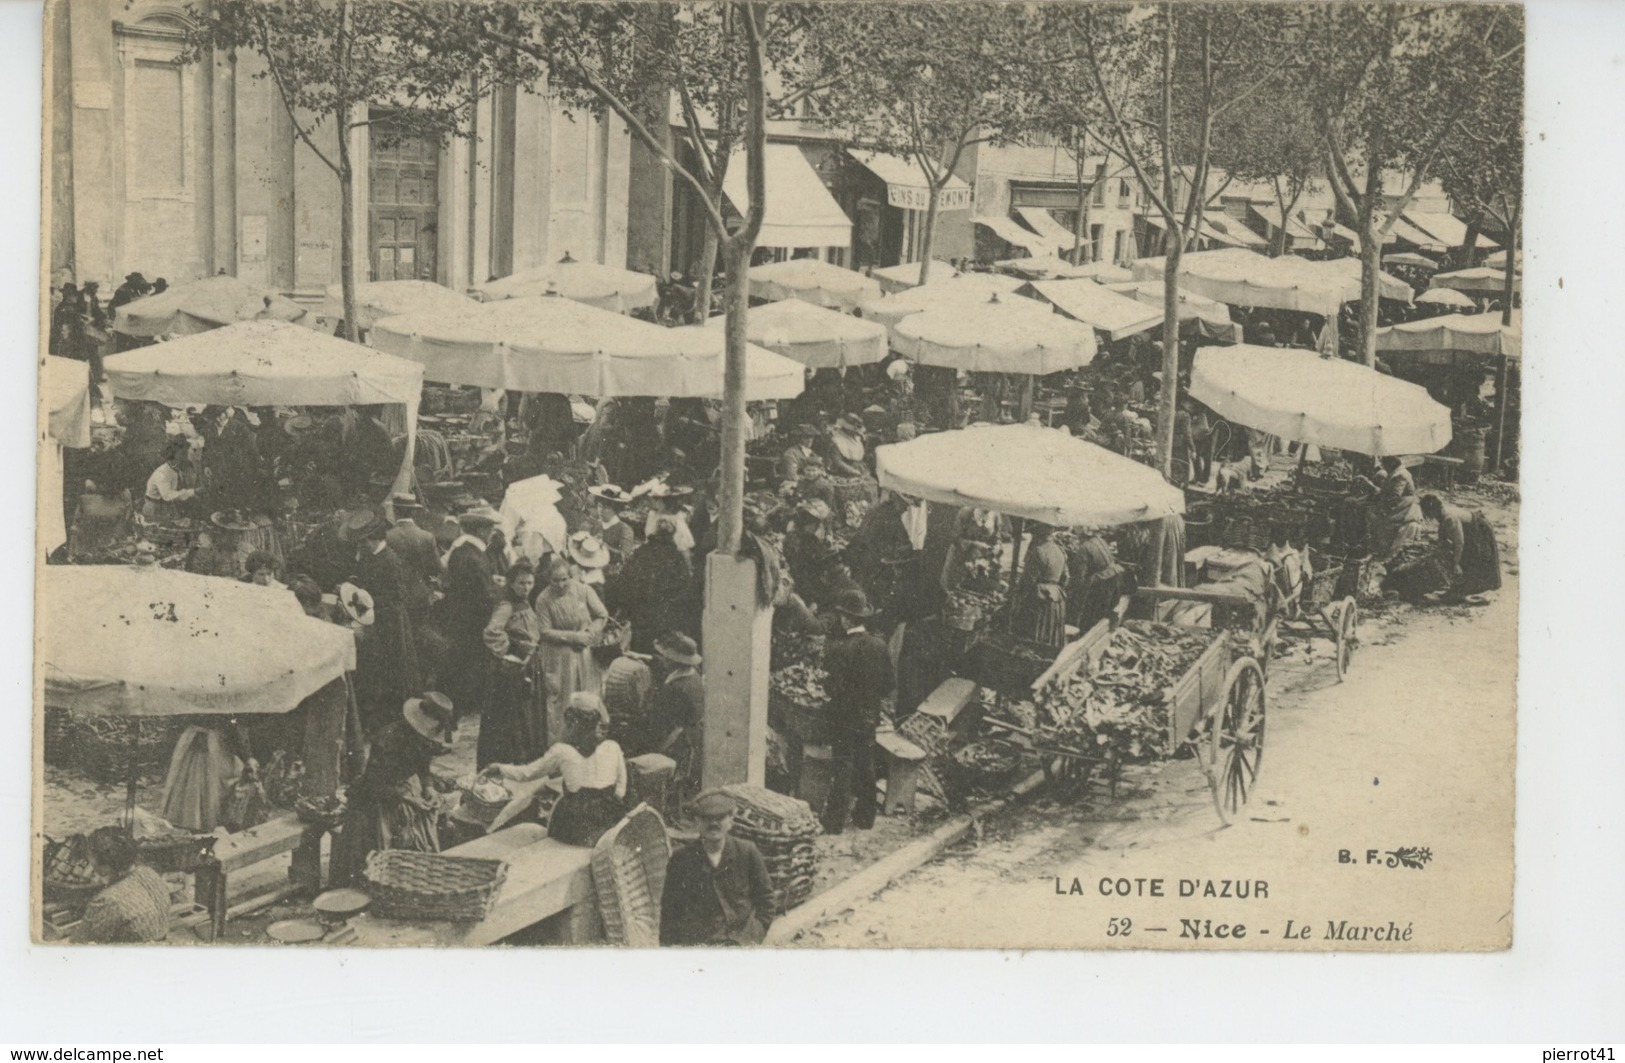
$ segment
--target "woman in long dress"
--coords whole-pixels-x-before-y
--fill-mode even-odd
[[[225,822],[225,812],[234,784],[242,770],[239,752],[246,758],[249,745],[246,735],[234,720],[215,718],[192,724],[183,731],[172,753],[165,784],[160,814],[173,825],[200,833],[209,833]]]
[[[526,782],[561,775],[565,791],[550,813],[547,836],[564,844],[591,846],[621,818],[628,785],[628,772],[621,748],[615,741],[600,737],[605,716],[602,703],[596,695],[578,691],[565,709],[563,740],[551,746],[541,758],[523,765],[493,764],[483,772],[512,782]]]
[[[406,701],[401,718],[385,726],[371,741],[363,771],[350,786],[346,811],[332,862],[332,884],[346,885],[359,880],[370,852],[386,849],[439,852],[436,799],[428,781],[432,759],[450,751],[454,735],[453,705],[445,695],[433,692]]]
[[[535,569],[527,559],[521,559],[509,569],[503,600],[496,605],[484,632],[484,642],[492,657],[487,699],[483,706],[477,748],[477,766],[481,768],[497,762],[530,762],[548,748],[548,689],[537,648],[541,640],[542,624],[529,599],[535,584]]]
[[[1065,644],[1067,561],[1064,551],[1053,540],[1054,527],[1035,522],[1032,538],[1015,604],[1013,632],[1016,636],[1044,645],[1058,648]]]
[[[534,609],[541,627],[536,655],[547,686],[547,735],[563,734],[563,708],[572,694],[581,691],[597,694],[601,684],[601,671],[589,648],[603,629],[608,614],[597,594],[574,576],[570,563],[562,557],[556,556],[548,565],[548,583],[535,600]]]

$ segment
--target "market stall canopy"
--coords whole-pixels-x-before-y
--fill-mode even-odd
[[[907,316],[939,305],[956,306],[987,303],[991,295],[1013,295],[1025,283],[1019,279],[1002,274],[968,273],[953,275],[945,273],[941,282],[932,277],[925,285],[864,304],[859,310],[863,318],[891,327]],[[1049,309],[1031,300],[1025,300],[1047,313]]]
[[[995,261],[995,266],[1004,272],[1019,275],[1027,279],[1093,279],[1103,284],[1127,282],[1134,278],[1129,270],[1110,262],[1100,261],[1074,265],[1057,256],[1049,255],[1031,258]]]
[[[1302,210],[1298,215],[1288,215],[1283,222],[1280,206],[1273,204],[1250,202],[1250,209],[1267,223],[1277,229],[1284,228],[1293,246],[1300,249],[1306,246],[1313,250],[1323,246],[1321,235],[1305,221]]]
[[[929,205],[930,182],[924,170],[915,160],[881,152],[865,150],[852,150],[848,154],[887,185],[889,207],[925,211]],[[939,196],[938,212],[970,209],[972,200],[971,187],[958,176],[950,175]]]
[[[1416,303],[1471,310],[1476,308],[1476,304],[1472,298],[1459,291],[1447,288],[1431,288],[1416,297]]]
[[[1401,252],[1382,256],[1382,261],[1385,266],[1406,266],[1423,269],[1438,270],[1439,263],[1424,255],[1413,252]]]
[[[1052,239],[1038,234],[1024,227],[1012,219],[1004,216],[973,217],[974,224],[988,230],[1007,244],[1025,249],[1033,256],[1053,255],[1061,246]]]
[[[41,405],[45,413],[45,428],[49,437],[64,446],[82,448],[91,446],[89,380],[89,362],[61,357],[47,357],[42,364],[39,381]]]
[[[1503,325],[1501,313],[1454,314],[1390,326],[1376,331],[1376,350],[1384,354],[1411,354],[1423,361],[1449,362],[1455,354],[1500,355],[1521,361],[1521,312],[1514,311],[1511,325]]]
[[[542,297],[481,304],[450,314],[410,314],[380,321],[368,339],[373,347],[420,363],[428,380],[500,389],[597,397],[675,397],[720,398],[723,390],[723,335],[706,327],[665,328],[559,297]],[[801,392],[805,376],[803,366],[754,345],[747,350],[746,398],[757,400],[793,398]]]
[[[912,262],[873,270],[870,276],[880,284],[882,292],[886,294],[895,294],[919,286],[922,263]],[[956,276],[960,273],[952,264],[939,260],[933,260],[928,282],[932,283]]]
[[[355,297],[358,329],[369,331],[378,320],[403,313],[424,310],[447,310],[470,304],[473,300],[440,284],[422,280],[390,280],[356,284]],[[333,321],[342,320],[344,316],[342,284],[332,284],[326,289],[327,300],[314,312],[318,316]]]
[[[1191,293],[1180,291],[1179,296],[1178,313],[1180,322],[1193,322],[1200,334],[1223,343],[1237,343],[1241,337],[1241,329],[1231,318],[1229,309],[1225,304]],[[1108,284],[1109,289],[1161,310],[1165,296],[1164,285],[1159,281]]]
[[[1062,527],[1118,525],[1156,519],[1184,512],[1184,492],[1164,481],[1157,471],[1058,429],[1026,424],[979,426],[925,435],[907,442],[880,446],[875,451],[880,486],[937,503],[981,508]]]
[[[764,218],[755,246],[761,248],[849,247],[851,243],[851,223],[797,145],[771,143],[766,146],[764,172],[766,198]],[[724,193],[737,212],[744,216],[750,205],[746,159],[741,150],[730,160],[724,178]]]
[[[1373,456],[1436,453],[1451,440],[1450,411],[1430,397],[1425,389],[1358,364],[1305,351],[1248,345],[1203,348],[1196,352],[1189,393],[1228,420],[1297,442],[1348,450]]]
[[[147,566],[46,566],[40,581],[39,650],[47,707],[97,714],[132,716],[219,715],[289,712],[310,695],[355,667],[355,639],[350,629],[306,616],[291,591]]]
[[[881,362],[887,354],[887,328],[881,324],[793,299],[752,307],[747,311],[746,332],[748,341],[791,359],[810,369],[845,368]],[[726,325],[726,317],[718,316],[709,320],[705,327],[721,334]]]
[[[1360,262],[1352,258],[1313,261],[1291,254],[1274,259],[1239,248],[1184,254],[1180,265],[1181,285],[1200,295],[1232,305],[1281,309],[1335,316],[1343,303],[1360,299]],[[1409,285],[1387,274],[1378,273],[1379,296],[1409,303],[1413,291]],[[1132,267],[1136,280],[1161,279],[1166,261],[1158,257],[1136,260]]]
[[[1110,289],[1092,280],[1075,280],[1035,281],[1020,290],[1025,294],[1029,292],[1052,304],[1064,314],[1103,332],[1113,341],[1122,339],[1160,324],[1163,319],[1162,310]]]
[[[1251,248],[1262,250],[1268,246],[1268,241],[1234,218],[1222,211],[1205,211],[1200,234],[1214,241],[1231,246]]]
[[[892,346],[901,354],[919,364],[970,371],[1044,375],[1083,367],[1093,361],[1097,348],[1093,329],[1055,313],[1044,303],[1018,296],[992,295],[984,302],[943,302],[905,317],[891,328]]]
[[[327,335],[322,332],[279,321],[246,322],[108,357],[104,364],[111,389],[120,398],[154,401],[175,407],[191,404],[332,406],[392,403],[407,404],[415,415],[424,375],[420,364]]]
[[[614,313],[623,313],[654,305],[658,297],[655,278],[648,274],[597,263],[576,261],[567,255],[561,261],[542,267],[524,270],[481,286],[477,290],[485,301],[556,295]],[[417,313],[456,308],[424,305],[403,308],[397,313]]]
[[[858,272],[817,259],[806,258],[766,264],[750,268],[748,274],[750,297],[776,301],[792,298],[823,307],[850,313],[865,302],[880,298],[883,292],[879,282]]]
[[[131,336],[149,338],[162,335],[185,336],[208,331],[233,323],[257,320],[297,321],[307,317],[306,309],[284,297],[250,285],[232,276],[222,275],[174,285],[160,293],[127,303],[115,312],[112,330]]]
[[[1467,224],[1448,213],[1425,212],[1405,209],[1400,218],[1425,231],[1447,248],[1461,247],[1467,243]],[[1494,248],[1500,246],[1482,234],[1476,234],[1475,248]]]
[[[1500,295],[1505,289],[1504,262],[1502,268],[1478,267],[1437,274],[1430,281],[1432,288],[1445,288],[1488,295]],[[1513,293],[1521,292],[1521,276],[1515,273],[1513,281]]]
[[[1054,245],[1064,251],[1071,250],[1078,242],[1077,235],[1058,222],[1046,207],[1024,206],[1015,208],[1015,212],[1037,233],[1047,238]],[[1089,242],[1086,235],[1083,243]]]
[[[1507,261],[1507,253],[1504,249],[1489,255],[1484,261],[1483,265],[1494,268],[1504,269]],[[1515,253],[1514,262],[1515,272],[1521,271],[1523,252],[1520,250]]]
[[[1339,223],[1332,223],[1329,227],[1330,232],[1337,237],[1351,244],[1356,251],[1362,246],[1361,236],[1353,230]],[[1382,245],[1386,246],[1398,242],[1398,238],[1394,233],[1390,232],[1382,237]]]

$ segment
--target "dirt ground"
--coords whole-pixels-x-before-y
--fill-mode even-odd
[[[1177,760],[1132,769],[1114,801],[1097,785],[1082,795],[1047,791],[870,901],[814,927],[795,942],[806,946],[1327,948],[1335,922],[1412,928],[1409,942],[1336,941],[1338,948],[1488,949],[1510,944],[1517,599],[1516,505],[1503,487],[1453,492],[1456,503],[1486,511],[1502,545],[1504,584],[1489,605],[1417,608],[1384,602],[1362,628],[1362,645],[1346,682],[1337,683],[1327,642],[1296,643],[1272,665],[1265,764],[1245,818],[1226,829],[1216,817],[1203,775],[1192,762]],[[1252,927],[1246,939],[1183,937],[1186,919]],[[1389,865],[1388,852],[1425,847],[1431,857],[1422,868]],[[1204,898],[1205,882],[1232,882],[1232,899]],[[1241,884],[1263,880],[1268,895],[1234,898]],[[1290,918],[1294,936],[1307,925],[1313,937],[1284,941]],[[1151,879],[1162,879],[1163,897],[1148,897]],[[1186,880],[1198,883],[1191,898],[1178,896]]]

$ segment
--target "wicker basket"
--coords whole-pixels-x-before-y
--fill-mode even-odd
[[[801,702],[770,687],[768,701],[770,723],[783,733],[788,733],[801,743],[819,745],[828,744],[830,740],[830,727],[823,705]]]
[[[293,808],[301,822],[320,827],[326,830],[333,830],[341,823],[347,810],[346,804],[342,799],[335,808],[318,808],[315,797],[301,796],[294,801]]]
[[[608,943],[638,947],[658,947],[662,896],[670,847],[663,820],[650,806],[641,803],[599,839],[593,850],[591,864],[594,887]]]
[[[88,836],[81,834],[59,841],[47,837],[43,852],[43,894],[45,900],[80,907],[108,884],[100,874],[89,856]]]
[[[477,921],[487,916],[499,893],[507,872],[506,862],[405,850],[378,850],[368,855],[363,873],[373,902],[372,910],[382,917],[418,921]]]
[[[821,824],[806,802],[759,787],[737,784],[722,788],[738,803],[733,830],[738,836],[753,843],[763,854],[774,894],[775,914],[780,914],[802,903],[810,893],[816,869],[816,852],[812,839],[821,832]]]

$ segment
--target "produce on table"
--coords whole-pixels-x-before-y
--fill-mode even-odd
[[[1088,673],[1081,670],[1053,678],[1035,697],[1038,721],[1033,730],[1039,744],[1052,743],[1070,748],[1093,749],[1125,759],[1171,756],[1176,750],[1178,739],[1170,746],[1170,715],[1166,693],[1195,662],[1210,644],[1211,633],[1144,621],[1128,621],[1114,632],[1096,667]]]

